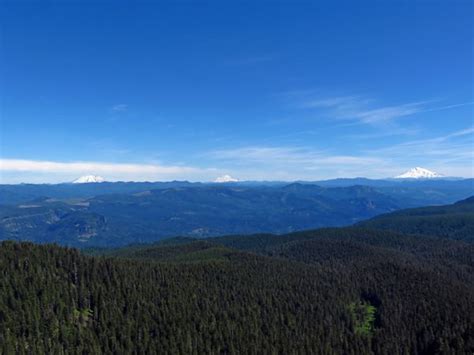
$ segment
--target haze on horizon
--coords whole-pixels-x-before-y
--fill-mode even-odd
[[[7,1],[0,4],[1,42],[0,163],[0,183],[51,183],[72,181],[83,175],[99,175],[110,181],[157,181],[172,180],[213,181],[227,176],[241,180],[319,180],[340,177],[388,178],[419,166],[447,176],[474,177],[474,153],[472,1],[400,1],[370,2],[227,2],[211,1],[151,2]]]

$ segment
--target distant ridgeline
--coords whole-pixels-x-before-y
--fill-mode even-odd
[[[233,234],[246,234],[267,232],[281,234],[323,227],[346,226],[380,215],[406,208],[444,204],[467,198],[474,193],[474,180],[391,180],[340,179],[312,183],[257,183],[247,182],[216,184],[209,184],[182,182],[154,183],[95,183],[44,185],[0,185],[0,240],[12,239],[51,243],[80,247],[103,246],[122,246],[132,243],[147,243],[174,236],[206,237]],[[379,222],[367,222],[377,223],[380,228],[391,228]],[[405,231],[417,233],[416,229]]]
[[[416,235],[404,235],[393,231],[358,228],[332,228],[281,235],[262,234],[201,239],[187,238],[168,239],[151,245],[138,245],[117,249],[89,249],[82,252],[51,245],[40,245],[7,241],[0,244],[0,353],[60,354],[69,352],[97,354],[102,353],[227,354],[472,354],[474,350],[474,244],[445,238]],[[390,229],[399,229],[393,221]]]

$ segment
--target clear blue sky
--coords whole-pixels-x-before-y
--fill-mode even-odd
[[[1,91],[0,180],[7,183],[68,181],[84,174],[98,174],[110,180],[161,180],[182,179],[210,181],[226,173],[240,179],[311,180],[338,177],[366,176],[376,178],[396,175],[414,166],[421,166],[450,176],[473,176],[473,1],[463,1],[188,1],[127,2],[113,1],[63,1],[2,1],[0,7],[1,39]]]

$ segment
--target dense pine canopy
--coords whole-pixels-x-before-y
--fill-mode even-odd
[[[194,354],[252,353],[297,354],[305,353],[324,354],[424,354],[451,353],[468,354],[474,352],[474,265],[472,244],[438,238],[406,236],[390,232],[348,228],[303,232],[285,236],[264,235],[225,237],[203,241],[179,238],[153,245],[140,245],[114,250],[89,250],[90,257],[74,249],[27,243],[3,242],[0,247],[0,341],[2,353],[47,354],[75,353]]]

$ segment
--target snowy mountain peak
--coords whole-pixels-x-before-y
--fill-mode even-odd
[[[105,181],[103,177],[99,176],[91,175],[84,175],[86,176],[82,176],[72,182],[75,183],[98,183],[103,182]]]
[[[231,176],[226,174],[226,175],[221,176],[215,179],[214,182],[219,183],[234,182],[238,182],[239,180]]]
[[[404,173],[395,177],[401,179],[405,178],[412,179],[422,179],[439,178],[444,176],[442,175],[437,173],[420,167],[416,167]]]

